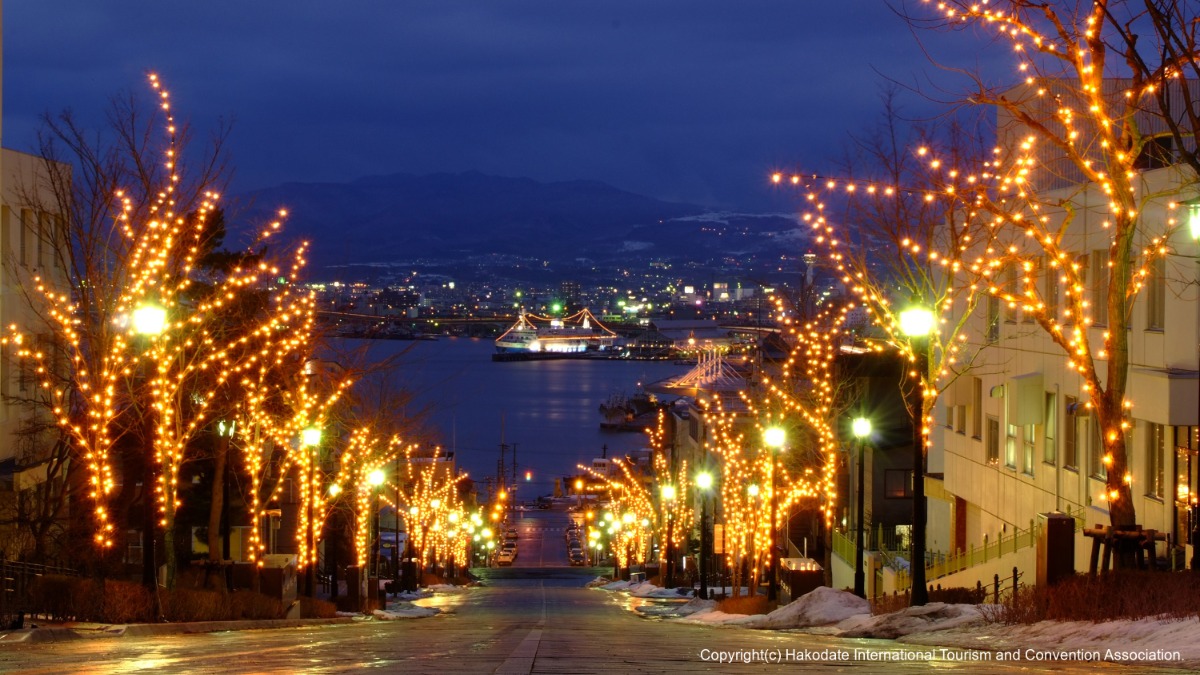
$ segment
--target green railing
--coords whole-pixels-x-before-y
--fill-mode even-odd
[[[1029,529],[1017,528],[1012,532],[990,541],[986,534],[983,544],[977,547],[973,544],[966,550],[951,555],[929,554],[925,562],[927,580],[933,580],[953,574],[1035,545],[1041,533],[1041,526],[1031,519]],[[854,561],[856,548],[854,540],[842,532],[834,531],[833,536],[833,552],[849,563]],[[890,555],[884,554],[885,565],[897,571],[896,590],[906,590],[910,585],[909,575]],[[1084,526],[1082,506],[1077,512],[1067,512],[1074,519],[1076,532]]]

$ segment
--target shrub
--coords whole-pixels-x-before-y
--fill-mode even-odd
[[[300,614],[301,618],[332,618],[336,616],[337,608],[334,603],[327,601],[313,598],[303,597],[299,597],[300,605]]]
[[[767,613],[768,603],[766,596],[762,595],[752,595],[733,598],[732,597],[719,601],[716,606],[716,610],[730,614],[743,614],[750,615]]]
[[[154,599],[150,591],[140,584],[130,582],[109,580],[104,582],[100,609],[96,620],[112,623],[135,623],[151,621],[154,617]]]
[[[36,614],[45,615],[55,620],[67,620],[79,618],[77,598],[80,590],[80,582],[84,580],[78,578],[58,575],[43,575],[35,579],[31,594],[33,609]]]
[[[1065,579],[1050,587],[1022,587],[1015,597],[1008,597],[995,609],[987,609],[983,614],[988,621],[1014,624],[1029,624],[1044,620],[1101,622],[1106,621],[1152,617],[1183,619],[1200,616],[1200,589],[1190,571],[1171,573],[1144,571],[1122,571],[1099,577],[1081,575]]]
[[[230,605],[228,595],[224,593],[183,588],[176,588],[170,591],[160,590],[163,615],[168,621],[174,622],[228,620],[231,616]]]
[[[254,620],[282,618],[285,610],[282,601],[248,590],[239,590],[230,594],[231,619],[245,619]]]

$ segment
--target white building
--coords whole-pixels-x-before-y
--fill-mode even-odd
[[[939,426],[929,458],[929,551],[951,555],[1007,538],[1015,555],[1021,545],[1031,548],[1033,537],[1013,537],[1032,528],[1041,513],[1060,511],[1077,517],[1087,526],[1110,523],[1105,496],[1103,452],[1094,418],[1088,414],[1084,379],[1072,369],[1062,348],[1027,315],[993,296],[982,303],[972,319],[968,351],[983,347],[978,364],[943,391],[936,414]],[[1128,397],[1135,421],[1126,438],[1137,518],[1142,527],[1166,533],[1189,560],[1197,489],[1197,430],[1200,399],[1198,348],[1200,341],[1200,247],[1190,237],[1184,208],[1169,210],[1167,205],[1195,197],[1195,178],[1179,166],[1142,170],[1136,182],[1144,201],[1135,252],[1143,251],[1155,238],[1169,231],[1167,258],[1151,265],[1150,273],[1131,309]],[[1106,296],[1111,232],[1104,224],[1109,201],[1096,185],[1069,185],[1039,194],[1044,204],[1058,199],[1077,213],[1059,245],[1085,271],[1085,297],[1091,305],[1090,343],[1097,352],[1109,323],[1102,297]],[[1020,256],[1033,261],[1031,275],[1042,301],[1069,326],[1062,313],[1064,290],[1061,269],[1048,264],[1039,246],[1026,242]],[[1076,571],[1086,571],[1091,542],[1076,531]],[[967,574],[942,585],[974,587],[974,578]],[[1054,222],[1062,222],[1066,207],[1042,211]],[[1016,288],[1018,272],[1007,269],[1001,284]],[[1003,578],[1017,562],[1010,561],[998,567]],[[1106,362],[1098,359],[1099,377],[1104,380]],[[991,579],[990,568],[974,576]],[[1168,553],[1166,544],[1159,544],[1160,557]]]

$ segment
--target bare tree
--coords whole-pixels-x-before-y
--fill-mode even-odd
[[[1196,52],[1197,5],[1173,0],[1093,0],[1073,2],[1014,0],[981,4],[952,0],[941,3],[939,15],[927,19],[909,15],[914,27],[993,32],[1014,51],[1020,84],[997,86],[972,73],[972,86],[959,102],[996,111],[998,144],[990,162],[957,165],[944,156],[936,156],[944,185],[952,182],[951,171],[974,180],[973,200],[964,211],[977,229],[994,231],[1003,245],[973,248],[973,270],[990,277],[989,292],[1032,320],[1065,354],[1078,374],[1101,431],[1106,470],[1106,498],[1112,526],[1136,524],[1126,432],[1133,425],[1128,394],[1132,309],[1160,261],[1170,253],[1176,219],[1142,218],[1153,203],[1169,200],[1196,180],[1195,133],[1199,103],[1196,94]],[[1089,266],[1073,247],[1090,246],[1077,234],[1089,212],[1104,224],[1089,236],[1107,247],[1105,260]],[[1061,278],[1061,285],[1039,286],[1039,262]],[[1152,176],[1146,171],[1179,162],[1192,170]],[[1063,288],[1062,303],[1053,295]]]

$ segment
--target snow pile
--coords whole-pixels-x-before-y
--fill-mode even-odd
[[[986,624],[933,633],[923,633],[900,638],[906,643],[970,649],[995,650],[1031,649],[1045,651],[1097,651],[1152,652],[1156,650],[1179,652],[1180,661],[1171,661],[1176,666],[1200,661],[1200,644],[1195,637],[1200,631],[1200,620],[1192,619],[1185,620],[1161,619],[1119,620],[1100,623],[1045,621],[1029,625],[1006,625]]]
[[[893,613],[874,616],[857,616],[846,619],[838,624],[839,635],[843,637],[861,637],[893,639],[911,634],[946,630],[983,623],[982,615],[978,606],[963,604],[949,604],[937,602],[922,606],[910,607]]]
[[[602,587],[612,582],[611,580],[605,577],[598,577],[584,585],[587,588],[593,588]]]
[[[687,603],[649,604],[637,606],[634,610],[645,616],[661,618],[678,618],[691,615],[700,612],[711,611],[716,605],[716,600],[705,600],[697,598],[692,598]]]
[[[390,603],[387,610],[374,610],[371,615],[378,620],[392,620],[414,618],[423,618],[439,614],[440,610],[433,608],[416,606],[410,602],[398,602]]]
[[[729,614],[715,609],[703,610],[679,618],[680,621],[694,623],[714,625],[751,627],[755,621],[761,620],[764,615]]]
[[[835,624],[855,616],[870,614],[870,603],[866,600],[848,592],[826,587],[818,587],[812,591],[764,616],[760,615],[756,616],[754,621],[747,623],[748,627],[767,629],[779,629],[802,628]]]

